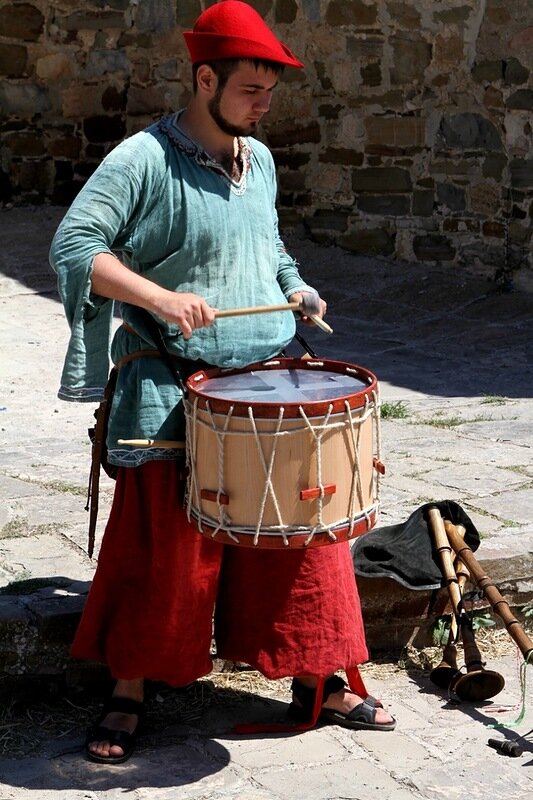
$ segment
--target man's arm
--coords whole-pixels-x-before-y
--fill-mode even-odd
[[[168,290],[148,279],[132,271],[111,254],[104,252],[94,256],[91,278],[91,290],[93,294],[138,306],[153,313],[165,321],[176,324],[182,332],[185,339],[189,339],[195,329],[211,325],[215,319],[215,309],[211,308],[203,298],[193,293],[181,293]]]
[[[327,310],[327,303],[317,294],[312,294],[309,292],[296,292],[289,297],[289,302],[298,302],[302,307],[300,312],[302,321],[313,326],[313,319],[310,319],[310,315],[316,316],[323,318]]]

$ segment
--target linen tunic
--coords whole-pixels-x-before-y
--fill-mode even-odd
[[[99,253],[112,253],[133,270],[169,290],[198,293],[215,309],[284,303],[295,291],[316,291],[303,282],[296,263],[287,253],[278,232],[275,167],[269,150],[259,140],[238,138],[242,168],[241,180],[235,181],[198,145],[179,129],[180,112],[166,117],[120,144],[108,155],[77,196],[58,229],[51,246],[50,261],[58,276],[58,286],[72,330],[58,396],[64,400],[93,401],[100,398],[108,375],[114,301],[91,294],[92,259]],[[135,466],[149,460],[181,457],[182,451],[118,447],[117,438],[183,439],[184,423],[180,391],[161,359],[137,359],[121,368],[109,423],[108,459],[118,466]],[[194,331],[189,341],[184,339],[177,326],[158,319],[168,350],[185,358],[223,367],[239,367],[277,355],[294,337],[295,321],[292,313],[280,312],[219,319],[214,325]],[[125,354],[147,348],[152,343],[137,307],[121,303],[121,317],[139,336],[119,327],[112,340],[111,355],[115,363]]]

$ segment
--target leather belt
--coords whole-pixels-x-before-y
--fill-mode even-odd
[[[186,372],[187,376],[198,370],[207,370],[217,368],[212,365],[200,359],[194,360],[167,351],[170,358],[180,364]],[[142,349],[144,350],[135,351],[126,355],[119,359],[116,365],[118,370],[127,363],[140,358],[161,358],[161,352],[154,349]],[[133,327],[124,321],[121,327],[129,334],[142,338],[138,332]]]

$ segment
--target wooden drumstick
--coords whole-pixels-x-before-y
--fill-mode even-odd
[[[230,309],[219,310],[215,312],[215,318],[221,318],[253,314],[257,314],[284,311],[303,311],[302,305],[296,302],[292,302],[278,305],[266,306],[245,307]],[[333,329],[318,316],[319,315],[307,315],[317,327],[329,334],[333,334]]]
[[[253,314],[257,314],[284,311],[297,311],[301,309],[300,303],[294,302],[276,305],[266,306],[243,307],[230,309],[217,310],[215,313],[215,318],[220,318]]]
[[[317,315],[310,315],[309,317],[315,325],[321,329],[324,332],[328,334],[332,334],[333,330],[322,318]]]

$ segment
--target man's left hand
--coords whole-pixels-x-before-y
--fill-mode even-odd
[[[310,318],[311,315],[321,318],[325,316],[327,309],[327,305],[325,301],[321,299],[319,295],[311,292],[297,292],[290,296],[289,301],[299,303],[301,307],[300,312],[302,321],[311,325],[314,324]]]

